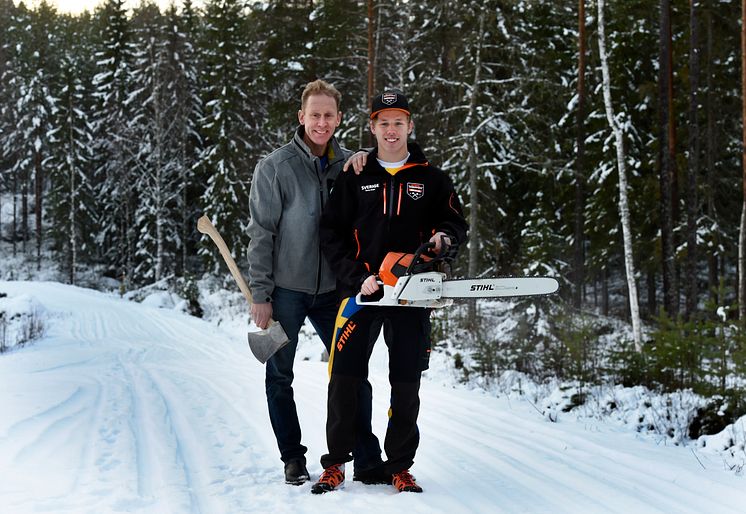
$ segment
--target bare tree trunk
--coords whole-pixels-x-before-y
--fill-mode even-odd
[[[464,126],[470,131],[470,135],[467,139],[467,164],[469,171],[470,206],[469,211],[470,236],[469,244],[468,276],[473,277],[477,276],[479,265],[479,226],[478,209],[479,205],[478,190],[478,172],[476,158],[476,115],[477,101],[480,90],[481,68],[481,44],[484,32],[484,13],[482,12],[479,18],[479,31],[477,37],[477,42],[474,77],[471,92],[468,115]],[[467,319],[470,326],[476,326],[476,300],[468,302]]]
[[[29,217],[28,192],[30,179],[28,171],[24,171],[21,177],[22,182],[21,187],[21,220],[22,242],[22,252],[25,256],[27,249],[26,245],[29,239],[29,223],[28,219]]]
[[[155,144],[155,156],[156,160],[155,201],[156,206],[155,213],[156,245],[156,259],[154,274],[154,281],[157,282],[162,278],[164,269],[164,248],[165,246],[163,226],[165,222],[165,216],[164,199],[165,193],[164,176],[164,132],[165,130],[162,109],[162,102],[161,91],[163,86],[157,77],[154,81],[155,87],[154,100],[153,104],[154,110]]]
[[[698,117],[699,97],[699,42],[698,19],[699,0],[690,0],[690,44],[689,67],[690,91],[688,151],[689,155],[687,189],[687,259],[686,278],[687,290],[685,310],[685,316],[688,320],[696,310],[698,293],[696,265],[697,265],[697,216],[698,212],[697,181],[699,169],[700,138]]]
[[[69,252],[69,283],[74,286],[76,279],[77,253],[77,234],[75,213],[77,208],[77,194],[75,176],[75,168],[72,158],[68,159],[69,173],[69,200],[68,223],[68,234],[70,247]],[[74,142],[75,138],[73,128],[73,124],[71,120],[68,127],[68,152],[74,152],[75,147]],[[68,112],[71,112],[71,117],[75,116],[73,107],[72,94],[68,95]]]
[[[37,270],[41,270],[41,262],[42,230],[42,190],[43,180],[42,157],[39,149],[34,152],[34,167],[35,171],[34,176],[34,193],[35,203],[34,207],[35,219]]]
[[[610,304],[608,282],[608,271],[605,266],[602,270],[602,313],[605,317],[609,315],[609,310]]]
[[[74,285],[76,281],[77,251],[77,234],[75,213],[77,200],[76,196],[75,173],[71,164],[70,177],[70,202],[68,215],[69,231],[70,256],[69,259],[70,264],[69,275],[69,284]]]
[[[181,196],[181,247],[181,275],[186,276],[188,269],[188,251],[189,229],[190,224],[188,204],[189,180],[185,178],[187,174],[182,172]],[[182,136],[181,153],[182,155],[181,162],[185,169],[188,165],[187,135],[182,131]]]
[[[579,31],[578,42],[579,53],[578,58],[578,74],[577,93],[578,97],[577,114],[577,147],[575,185],[574,239],[574,276],[573,305],[577,308],[581,308],[583,286],[585,277],[584,260],[584,240],[585,179],[584,160],[584,147],[585,133],[584,129],[585,115],[585,62],[586,58],[585,9],[585,0],[578,0],[578,27]]]
[[[647,274],[646,282],[647,286],[647,290],[648,316],[655,316],[657,313],[657,307],[655,275],[653,271],[649,270]]]
[[[746,271],[743,266],[746,265],[746,0],[741,0],[741,144],[741,172],[743,175],[743,204],[741,208],[741,226],[739,230],[738,245],[738,318],[743,323],[746,319]]]
[[[746,198],[742,204],[742,209],[739,228],[738,257],[738,307],[739,319],[742,323],[746,321],[746,280],[744,274],[746,263]]]
[[[673,142],[671,138],[672,134],[671,119],[672,104],[670,104],[671,80],[671,51],[670,0],[661,0],[660,5],[659,71],[659,106],[660,182],[660,216],[663,270],[664,306],[669,316],[676,316],[678,309],[678,290],[676,276],[675,253],[675,245],[673,229],[673,222],[674,216],[672,211],[674,202],[673,185],[673,178],[674,172],[671,151]]]
[[[607,120],[613,132],[616,145],[617,162],[619,178],[619,207],[624,243],[624,257],[628,288],[629,304],[635,347],[639,353],[642,349],[642,340],[638,298],[632,248],[632,237],[627,192],[627,183],[623,142],[623,133],[614,115],[611,97],[611,90],[608,63],[605,45],[604,6],[604,0],[598,0],[598,14],[599,50],[603,79],[603,94]]]
[[[713,33],[712,9],[710,5],[706,11],[707,43],[706,80],[706,174],[707,187],[706,192],[706,210],[707,216],[711,223],[717,221],[714,199],[714,154],[715,150],[714,137],[714,110],[712,90],[713,86],[712,81]],[[708,288],[711,300],[718,302],[718,290],[719,284],[717,250],[718,234],[716,233],[712,235],[715,239],[713,251],[708,252]]]
[[[372,112],[372,99],[375,94],[375,74],[376,70],[375,53],[374,41],[375,31],[374,4],[374,0],[369,0],[367,5],[368,23],[368,59],[367,82],[367,99],[368,113]],[[372,135],[368,130],[368,145],[373,146],[373,140]]]
[[[13,210],[12,233],[12,242],[13,256],[16,257],[17,255],[17,243],[16,241],[18,226],[18,172],[14,170],[13,175]]]

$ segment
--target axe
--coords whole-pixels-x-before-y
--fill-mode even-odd
[[[270,324],[267,329],[256,332],[248,332],[248,339],[249,347],[256,358],[263,364],[276,352],[288,343],[289,339],[279,322],[270,319]],[[253,303],[251,292],[235,262],[224,240],[205,214],[198,219],[197,228],[200,233],[208,235],[218,248],[232,275],[249,304]]]

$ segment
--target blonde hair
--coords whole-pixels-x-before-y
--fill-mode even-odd
[[[332,84],[320,79],[308,83],[303,90],[301,98],[301,111],[305,108],[307,100],[309,96],[322,94],[334,98],[338,111],[341,103],[341,94]]]

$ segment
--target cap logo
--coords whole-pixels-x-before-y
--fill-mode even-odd
[[[382,102],[383,103],[387,105],[392,105],[397,102],[397,97],[396,93],[383,93],[381,98]]]

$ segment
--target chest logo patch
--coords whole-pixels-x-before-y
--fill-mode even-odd
[[[424,196],[424,184],[418,183],[407,183],[406,191],[408,196],[414,200],[418,200]]]
[[[361,191],[366,192],[370,192],[378,190],[381,184],[379,183],[375,183],[377,184],[371,184],[361,185]]]

